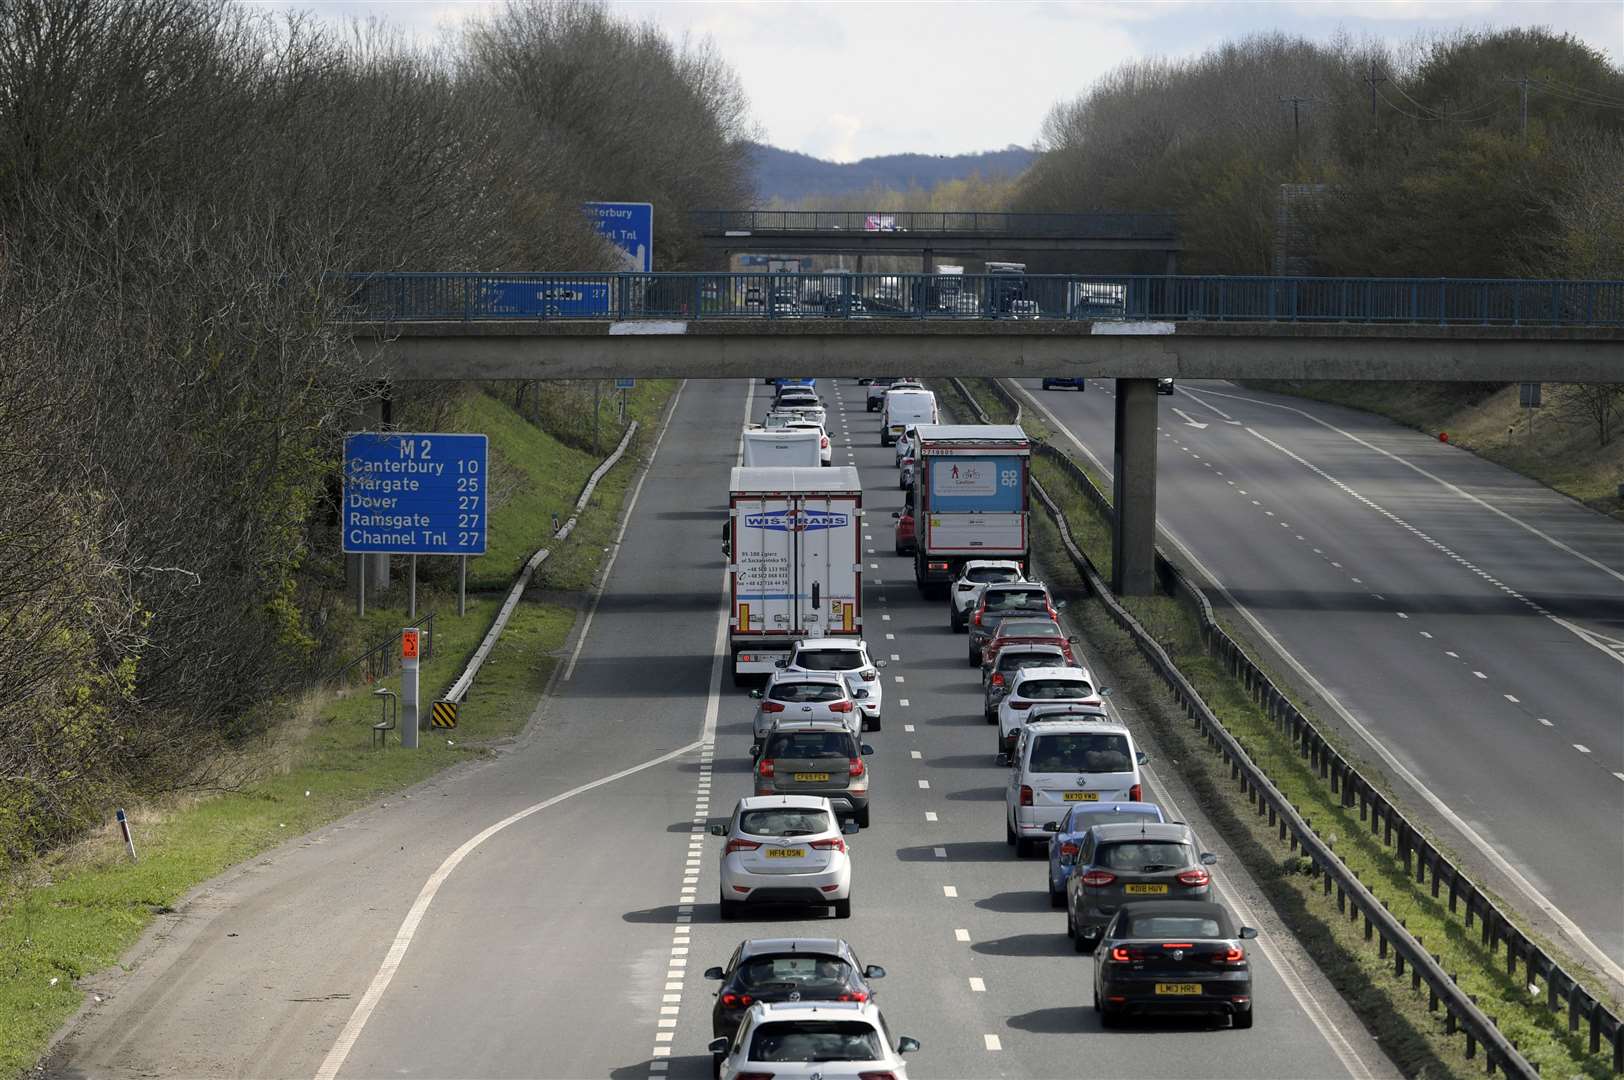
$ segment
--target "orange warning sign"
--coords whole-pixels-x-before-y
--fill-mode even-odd
[[[401,655],[404,660],[417,660],[419,656],[419,631],[415,628],[402,630],[402,650]]]

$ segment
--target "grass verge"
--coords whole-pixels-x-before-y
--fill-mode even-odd
[[[28,1069],[83,999],[75,980],[113,963],[135,942],[155,913],[173,906],[188,890],[242,860],[344,815],[377,797],[404,788],[520,732],[532,714],[556,666],[580,605],[556,599],[556,589],[589,589],[618,522],[621,503],[675,384],[649,384],[631,411],[649,433],[600,484],[570,541],[549,558],[546,591],[534,583],[486,661],[452,732],[424,732],[417,753],[372,749],[370,728],[381,714],[371,686],[317,687],[286,707],[287,719],[271,737],[223,765],[224,779],[216,790],[191,792],[129,807],[140,861],[132,864],[112,826],[38,861],[0,885],[0,1077]],[[489,395],[470,394],[454,423],[491,434],[493,456],[508,461],[512,490],[492,515],[492,553],[480,575],[470,566],[467,615],[457,618],[455,589],[419,579],[420,612],[436,611],[434,655],[421,669],[422,698],[431,701],[451,685],[493,620],[517,567],[550,533],[551,506],[562,505],[562,520],[596,462],[533,428]],[[378,598],[352,633],[357,640],[378,641],[403,625],[400,586]],[[497,583],[490,593],[473,592],[476,581]],[[399,674],[378,684],[399,691]]]
[[[1607,1059],[1589,1054],[1584,1034],[1567,1032],[1564,1015],[1543,1008],[1544,984],[1530,988],[1524,974],[1505,976],[1502,961],[1440,901],[1415,884],[1395,854],[1370,835],[1354,810],[1345,809],[1233,678],[1206,654],[1195,616],[1175,600],[1160,596],[1127,598],[1123,604],[1162,645],[1228,730],[1337,854],[1435,956],[1545,1076],[1610,1076]],[[1407,979],[1398,981],[1356,924],[1340,913],[1301,859],[1256,819],[1219,757],[1201,741],[1131,642],[1097,602],[1073,609],[1094,648],[1105,652],[1136,701],[1163,699],[1160,707],[1146,709],[1145,721],[1293,932],[1407,1075],[1471,1074],[1481,1067],[1466,1060],[1462,1038],[1445,1033],[1442,1014],[1429,1012],[1426,996],[1412,993]],[[1109,560],[1109,532],[1093,505],[1057,467],[1053,469],[1059,488],[1039,477],[1063,508],[1074,536],[1097,566]],[[1072,569],[1055,527],[1041,512],[1033,531],[1045,570]]]

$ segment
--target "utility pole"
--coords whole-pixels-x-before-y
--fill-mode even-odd
[[[1378,94],[1377,87],[1379,83],[1391,81],[1384,76],[1378,76],[1376,60],[1372,59],[1369,64],[1369,73],[1366,80],[1370,87],[1370,102],[1372,129],[1375,130],[1377,126],[1377,100]]]
[[[1525,74],[1517,78],[1503,77],[1500,81],[1518,84],[1520,93],[1520,126],[1522,142],[1526,143],[1527,137],[1529,86],[1532,80]]]
[[[1305,97],[1283,97],[1279,99],[1282,103],[1288,102],[1292,105],[1293,113],[1294,139],[1294,153],[1300,153],[1300,105],[1313,100]]]

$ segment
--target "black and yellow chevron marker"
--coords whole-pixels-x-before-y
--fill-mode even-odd
[[[432,706],[431,717],[432,726],[436,728],[457,728],[458,704],[447,700],[434,701]]]

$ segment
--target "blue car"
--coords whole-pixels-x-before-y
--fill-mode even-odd
[[[1063,387],[1074,388],[1080,391],[1086,390],[1086,377],[1044,377],[1041,381],[1041,389],[1046,390],[1056,387]]]
[[[788,378],[780,377],[771,380],[777,387],[781,388],[789,386],[797,386],[816,387],[816,378]]]
[[[1048,846],[1048,889],[1050,906],[1057,909],[1065,906],[1067,882],[1074,866],[1080,839],[1087,830],[1095,825],[1166,821],[1160,806],[1145,802],[1111,802],[1083,803],[1073,804],[1055,825],[1053,837]]]

